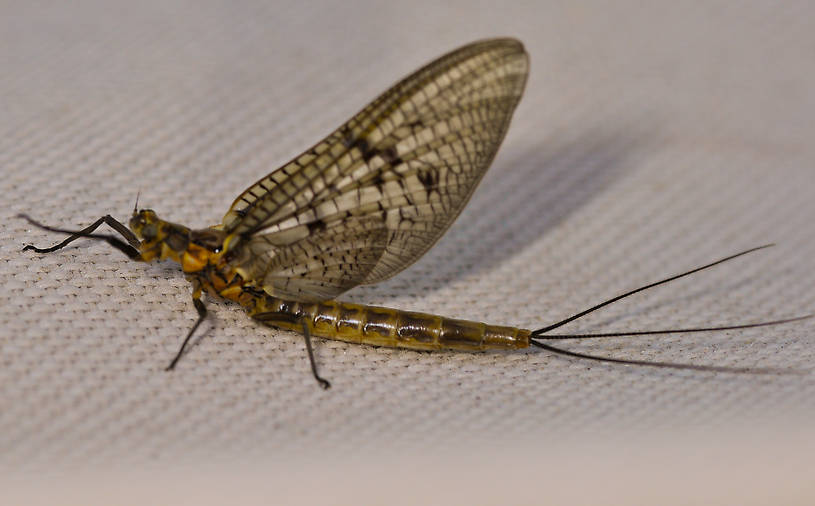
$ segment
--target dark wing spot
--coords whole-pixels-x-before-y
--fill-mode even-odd
[[[377,171],[374,175],[373,180],[372,178],[371,183],[377,187],[380,191],[381,194],[382,190],[382,189],[385,182],[380,171]],[[380,206],[381,208],[381,204],[379,204]]]
[[[377,151],[371,149],[369,144],[365,138],[359,138],[354,140],[349,147],[349,149],[355,148],[359,150],[362,155],[363,159],[366,163],[377,154]]]
[[[309,234],[315,234],[324,231],[327,227],[326,223],[322,219],[318,219],[307,224]]]
[[[426,189],[428,196],[437,187],[438,181],[438,174],[436,170],[430,169],[425,170],[419,170],[417,173],[417,177]]]
[[[381,155],[384,161],[390,165],[395,167],[403,163],[403,160],[398,155],[396,149],[392,146],[391,146],[382,151]]]
[[[376,148],[372,148],[365,138],[359,138],[355,139],[349,138],[344,138],[343,143],[349,150],[355,148],[360,151],[363,160],[367,163],[376,156],[380,156],[386,163],[392,166],[395,166],[403,163],[403,160],[399,157],[395,148],[391,146],[382,150]]]

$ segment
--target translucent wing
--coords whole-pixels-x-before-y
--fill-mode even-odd
[[[248,188],[236,199],[223,219],[223,229],[240,237],[247,254],[240,255],[238,272],[276,296],[298,300],[317,300],[331,298],[356,285],[377,282],[400,272],[433,245],[459,214],[491,162],[507,130],[513,112],[523,91],[528,71],[528,58],[521,43],[512,39],[495,39],[472,43],[439,58],[397,83],[320,143]]]

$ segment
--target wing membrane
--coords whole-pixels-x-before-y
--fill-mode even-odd
[[[328,299],[358,284],[379,282],[403,270],[430,248],[457,217],[490,164],[506,132],[514,109],[522,94],[528,71],[528,58],[520,42],[510,39],[496,39],[472,43],[437,59],[396,84],[318,144],[248,188],[237,198],[223,220],[223,230],[241,236],[252,254],[239,268],[245,279],[256,280],[273,294],[299,300]],[[336,262],[337,247],[342,250],[343,262]]]

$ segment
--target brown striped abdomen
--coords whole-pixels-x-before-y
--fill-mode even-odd
[[[453,350],[476,351],[495,349],[516,349],[529,347],[529,331],[512,327],[497,326],[471,321],[452,319],[430,314],[397,310],[389,308],[330,301],[318,303],[302,303],[287,301],[266,295],[260,295],[253,299],[253,304],[246,304],[252,317],[267,324],[303,333],[302,318],[306,321],[313,336],[353,343],[424,350]]]

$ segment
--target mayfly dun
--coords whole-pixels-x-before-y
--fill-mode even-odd
[[[521,349],[532,345],[571,357],[619,363],[712,371],[756,372],[751,369],[617,359],[574,352],[548,345],[545,340],[736,329],[782,323],[800,318],[725,327],[658,330],[619,334],[553,335],[550,331],[627,296],[765,247],[755,248],[626,293],[559,322],[534,331],[447,318],[439,316],[335,301],[335,297],[357,285],[375,283],[397,274],[422,256],[456,219],[495,156],[524,89],[529,69],[527,52],[518,40],[504,38],[474,42],[444,55],[397,83],[331,134],[295,159],[256,182],[237,197],[219,225],[197,230],[159,219],[153,210],[135,208],[128,228],[108,214],[79,232],[44,226],[23,215],[32,225],[71,236],[51,248],[25,247],[40,253],[53,252],[82,237],[103,240],[136,261],[171,259],[179,263],[192,286],[192,299],[199,316],[168,368],[173,370],[207,311],[201,297],[203,292],[238,302],[252,318],[271,326],[303,333],[314,378],[326,389],[330,383],[319,376],[312,352],[311,336],[364,344],[426,350],[460,350]],[[105,223],[122,237],[93,233]]]

